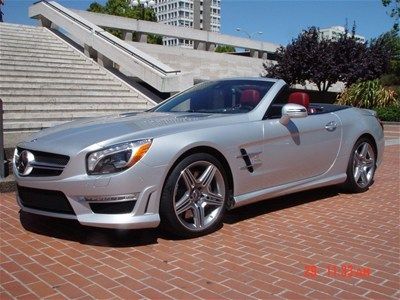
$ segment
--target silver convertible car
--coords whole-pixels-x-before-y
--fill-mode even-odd
[[[43,130],[17,146],[14,157],[14,170],[18,186],[17,200],[23,211],[52,217],[74,219],[84,225],[125,229],[148,228],[159,226],[177,235],[192,237],[209,233],[221,225],[225,211],[269,198],[328,185],[341,185],[353,192],[365,192],[373,182],[374,173],[382,158],[384,146],[383,128],[373,111],[329,104],[310,104],[308,93],[292,92],[284,81],[264,78],[241,78],[204,82],[174,96],[148,111],[141,113],[128,113],[100,118],[84,119]]]

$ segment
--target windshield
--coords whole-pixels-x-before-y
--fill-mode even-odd
[[[212,81],[199,84],[171,98],[165,102],[154,108],[150,111],[163,112],[187,112],[210,113],[226,113],[230,114],[237,113],[246,113],[254,109],[272,86],[274,82],[259,80],[223,80],[219,81]]]

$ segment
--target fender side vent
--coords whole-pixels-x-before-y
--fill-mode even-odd
[[[241,150],[240,148],[241,156],[243,159],[246,165],[247,170],[251,173],[255,170],[254,169],[251,162],[249,155],[248,155],[246,150],[242,148]]]

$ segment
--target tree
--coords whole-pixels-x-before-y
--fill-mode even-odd
[[[281,78],[291,84],[299,83],[304,84],[308,81],[316,84],[319,91],[326,91],[336,82],[341,81],[348,85],[356,82],[359,80],[366,80],[378,78],[387,70],[390,55],[385,44],[378,40],[374,42],[370,45],[357,42],[354,37],[355,27],[353,27],[351,36],[347,30],[337,41],[327,40],[320,36],[317,28],[312,27],[304,31],[286,47],[281,47],[276,51],[277,64],[264,66],[269,76],[274,77]]]
[[[104,6],[96,2],[91,3],[88,9],[88,11],[107,14],[112,15],[125,17],[149,21],[157,21],[157,19],[154,10],[150,8],[145,8],[138,6],[134,7],[130,5],[130,0],[107,0]]]
[[[399,30],[399,26],[400,8],[400,0],[382,0],[382,3],[384,7],[389,7],[390,11],[389,12],[390,17],[394,18],[395,23],[394,24],[393,29],[398,30]]]
[[[91,3],[87,10],[91,12],[100,13],[118,16],[148,21],[156,22],[157,18],[155,13],[153,9],[149,8],[145,8],[138,6],[134,7],[130,5],[130,0],[107,0],[104,6],[96,2]],[[162,44],[162,38],[156,35],[149,34],[148,42],[155,44]],[[122,37],[122,31],[117,29],[107,29],[107,31],[120,38]]]
[[[228,45],[218,45],[215,50],[215,52],[220,53],[226,53],[231,52],[229,53],[235,52],[236,52],[236,51],[235,47]]]
[[[397,30],[393,29],[378,37],[378,39],[372,41],[373,44],[378,40],[385,44],[390,51],[390,61],[388,70],[386,74],[381,77],[381,83],[385,86],[390,86],[395,89],[397,89],[397,93],[400,98],[400,37]]]

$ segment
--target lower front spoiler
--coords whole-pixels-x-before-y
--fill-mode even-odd
[[[159,214],[155,214],[147,213],[143,215],[137,216],[130,214],[87,214],[75,215],[65,214],[50,212],[29,208],[23,206],[19,203],[22,211],[34,214],[50,217],[66,219],[76,220],[82,225],[96,227],[115,229],[133,229],[156,228],[160,223],[160,219]]]

